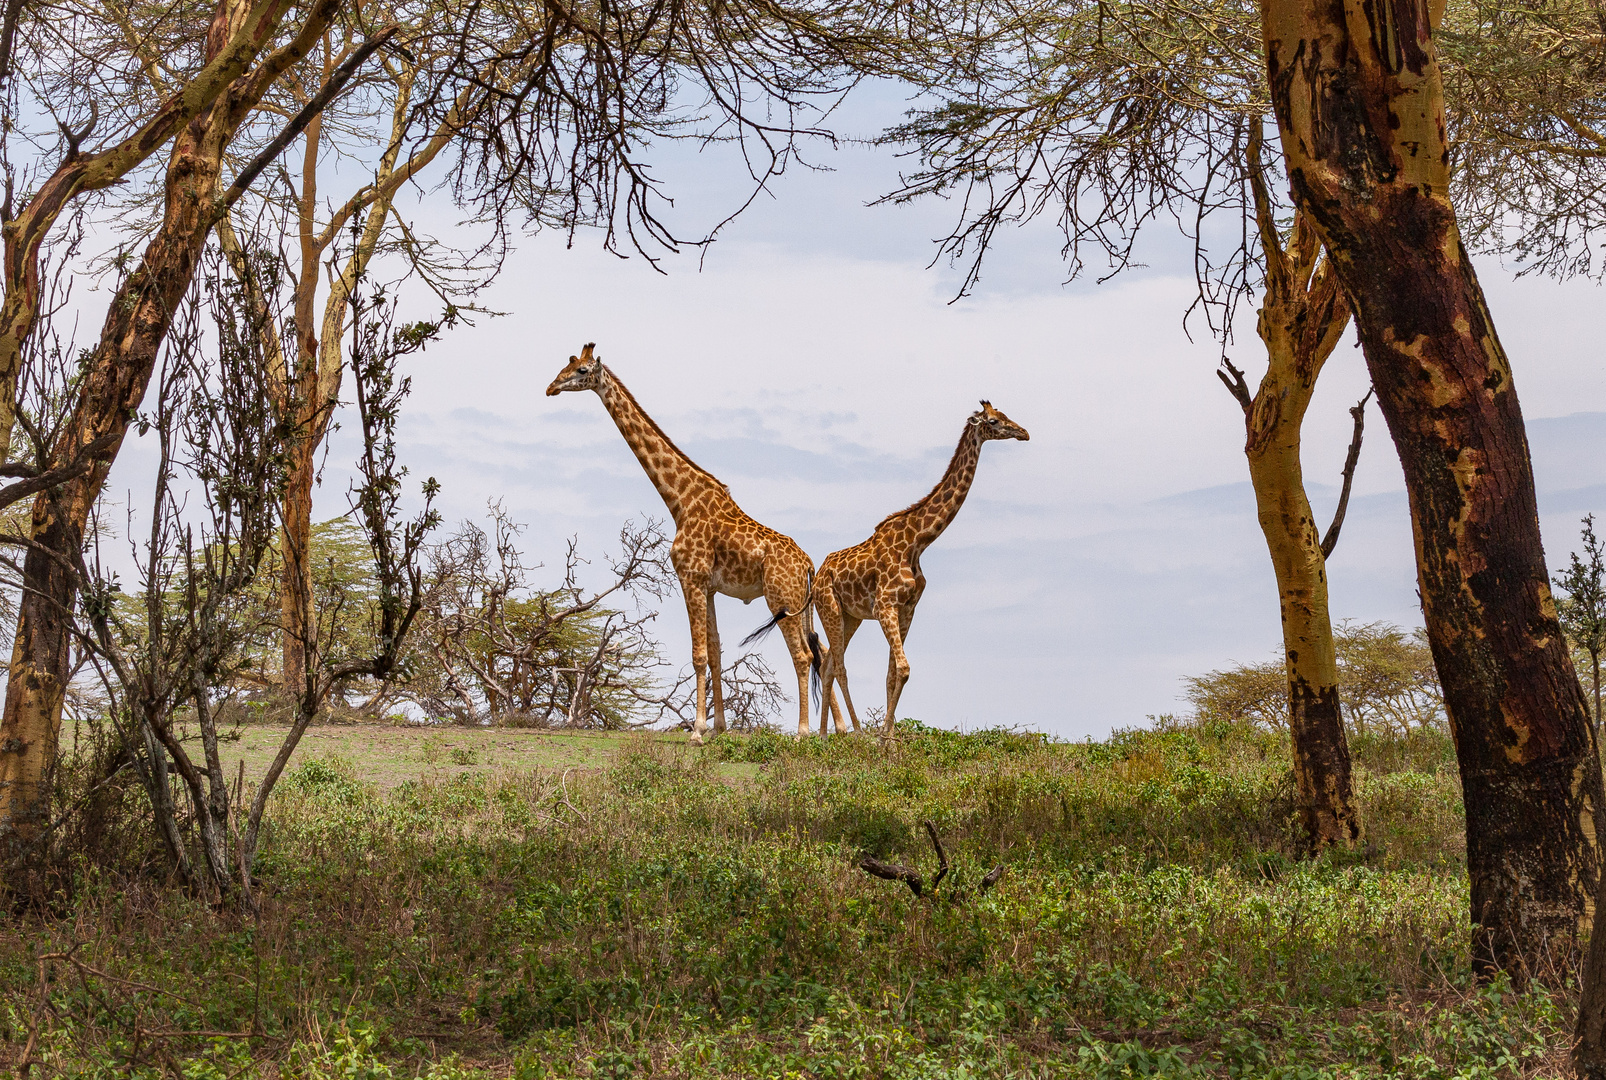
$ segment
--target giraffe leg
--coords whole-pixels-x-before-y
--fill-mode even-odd
[[[882,738],[889,740],[893,737],[897,705],[901,692],[909,677],[910,669],[903,643],[905,631],[901,610],[888,604],[878,611],[878,618],[889,646],[889,664],[887,680],[887,710],[883,722]]]
[[[772,560],[765,565],[765,600],[772,614],[783,610],[796,613],[780,620],[779,625],[793,661],[799,684],[799,720],[798,735],[800,739],[810,734],[809,682],[813,656],[806,637],[813,631],[813,610],[808,581],[812,566],[799,549],[796,559]]]
[[[842,611],[830,586],[821,587],[817,578],[814,605],[820,617],[827,644],[821,667],[821,691],[823,699],[820,705],[820,726],[822,735],[826,735],[828,721],[834,722],[836,733],[846,733],[846,728],[834,689],[835,670],[842,643]]]
[[[781,624],[786,642],[792,657],[798,680],[800,713],[798,735],[800,739],[810,734],[810,720],[809,701],[810,694],[809,679],[812,655],[804,637],[804,631],[799,618],[784,619]]]
[[[721,675],[722,667],[720,644],[715,611],[714,592],[710,589],[705,591],[707,611],[707,631],[709,676],[712,691],[713,731],[722,734],[726,729]]]
[[[854,732],[862,730],[852,702],[845,662],[845,653],[849,643],[861,624],[860,620],[844,613],[843,620],[843,628],[840,650],[832,650],[839,655],[834,668],[836,681],[840,684],[846,709]]]
[[[706,716],[708,681],[708,628],[709,624],[707,594],[702,585],[692,585],[683,581],[682,586],[690,624],[692,643],[692,660],[696,681],[693,730],[690,739],[691,744],[701,744],[707,727]]]

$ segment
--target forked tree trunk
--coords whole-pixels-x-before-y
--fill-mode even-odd
[[[1289,705],[1289,719],[1299,813],[1309,854],[1334,846],[1350,847],[1362,835],[1338,690],[1338,666],[1329,610],[1325,560],[1337,533],[1337,517],[1326,551],[1302,480],[1301,426],[1320,373],[1348,324],[1349,311],[1338,282],[1309,223],[1297,213],[1287,249],[1278,234],[1262,177],[1260,124],[1255,121],[1250,134],[1248,161],[1262,250],[1267,268],[1257,330],[1267,350],[1268,367],[1252,399],[1237,369],[1223,379],[1244,407],[1247,457],[1261,527],[1272,560],[1278,588]],[[1358,443],[1347,463],[1339,516],[1348,496]]]
[[[1448,194],[1448,159],[1442,86],[1431,34],[1443,5],[1332,0],[1263,0],[1263,26],[1271,92],[1296,205],[1315,225],[1356,312],[1357,326],[1380,405],[1399,452],[1409,493],[1424,615],[1457,750],[1466,810],[1474,968],[1484,976],[1503,969],[1518,978],[1569,964],[1595,894],[1600,867],[1594,820],[1601,801],[1601,772],[1590,746],[1587,706],[1558,622],[1541,543],[1530,457],[1510,367],[1459,234]]]

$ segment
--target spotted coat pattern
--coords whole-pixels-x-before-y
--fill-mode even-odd
[[[870,537],[858,545],[827,555],[814,582],[814,601],[829,643],[822,668],[824,696],[837,732],[847,731],[835,695],[835,684],[840,684],[853,730],[861,729],[850,696],[845,665],[845,650],[863,620],[878,621],[889,644],[886,709],[881,736],[891,738],[898,700],[911,671],[904,645],[926,581],[919,564],[921,554],[940,536],[958,513],[974,479],[982,444],[993,439],[1029,439],[1028,432],[983,400],[981,409],[968,418],[960,441],[942,479],[926,497],[879,523]],[[826,710],[822,708],[821,731],[826,732]]]
[[[794,540],[755,521],[739,508],[725,485],[681,452],[643,409],[618,378],[594,356],[594,344],[586,344],[580,356],[573,357],[546,390],[549,396],[567,391],[594,390],[664,501],[676,527],[670,558],[680,583],[689,619],[696,684],[696,710],[691,742],[700,744],[707,729],[708,689],[712,688],[713,730],[725,731],[719,639],[713,600],[715,593],[736,597],[746,603],[763,596],[772,614],[789,613],[778,620],[797,672],[800,708],[799,735],[809,733],[809,669],[814,659],[808,639],[814,636],[809,584],[813,563]]]

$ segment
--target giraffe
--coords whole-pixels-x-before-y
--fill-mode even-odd
[[[567,391],[595,390],[666,505],[677,529],[671,547],[671,561],[681,586],[690,624],[696,684],[695,719],[690,741],[700,745],[707,727],[708,689],[712,682],[713,730],[722,733],[726,728],[720,676],[720,650],[713,598],[717,592],[748,602],[762,596],[781,627],[798,676],[800,712],[798,736],[809,734],[809,678],[811,667],[817,676],[822,660],[819,641],[812,625],[812,561],[792,539],[758,523],[738,507],[726,486],[680,451],[594,352],[594,343],[587,343],[578,357],[573,356],[545,391],[549,397]]]
[[[878,620],[889,645],[886,710],[881,737],[892,738],[897,703],[911,671],[903,645],[927,581],[919,566],[920,555],[937,539],[956,516],[972,484],[983,442],[998,439],[1029,440],[1028,432],[984,400],[981,409],[968,417],[957,447],[942,479],[928,495],[904,510],[884,518],[865,542],[826,556],[815,579],[813,600],[828,640],[822,672],[821,731],[825,734],[827,705],[838,733],[847,731],[835,699],[834,682],[840,682],[854,730],[861,728],[851,700],[845,668],[845,649],[863,620]]]

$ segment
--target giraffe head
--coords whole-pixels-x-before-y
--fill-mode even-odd
[[[1024,428],[1010,420],[1005,414],[995,408],[988,401],[982,400],[980,409],[969,418],[969,423],[975,427],[983,440],[1000,439],[1017,439],[1023,441],[1029,441],[1029,434]]]
[[[547,388],[546,395],[553,396],[565,391],[596,390],[602,385],[603,367],[599,358],[594,356],[595,343],[586,343],[579,357],[571,356],[568,363]]]

